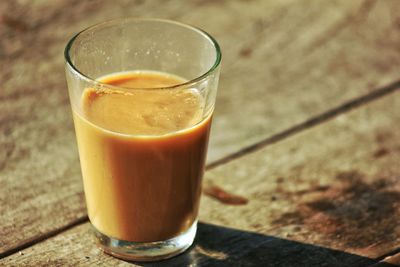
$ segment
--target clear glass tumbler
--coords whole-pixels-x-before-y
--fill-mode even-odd
[[[167,258],[181,253],[193,243],[196,231],[198,210],[211,120],[216,98],[221,56],[219,45],[209,34],[197,28],[169,20],[128,18],[106,22],[87,28],[73,37],[65,47],[66,74],[76,133],[88,213],[98,245],[107,253],[128,260],[149,261]],[[160,73],[180,77],[179,84],[150,88],[128,87],[107,83],[104,78],[113,75],[124,75],[131,73]],[[166,132],[141,132],[142,128],[135,124],[133,118],[149,123],[146,127],[157,127],[171,124],[171,120],[176,120],[173,129]],[[174,110],[187,104],[195,98],[199,101],[195,111],[185,110],[185,114],[169,109],[169,104],[174,103]],[[105,95],[124,100],[124,109],[117,103],[104,105]],[[102,123],[104,118],[110,114],[116,118],[117,129]],[[180,124],[178,118],[188,114],[197,114],[187,123]],[[89,113],[88,102],[97,104],[95,112]],[[128,118],[121,122],[118,118]]]

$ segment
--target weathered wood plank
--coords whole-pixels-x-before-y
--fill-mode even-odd
[[[131,263],[114,258],[103,253],[93,245],[89,225],[87,224],[76,227],[60,235],[22,251],[10,257],[0,260],[0,264],[11,266],[33,265],[38,266],[164,266],[172,267],[191,266],[263,266],[267,267],[318,266],[343,267],[341,266],[364,267],[377,262],[364,257],[343,252],[297,242],[285,239],[208,224],[200,223],[197,238],[194,246],[186,253],[175,258],[155,263]]]
[[[399,44],[398,24],[399,18],[393,15],[400,12],[398,3],[387,1],[331,1],[311,4],[307,1],[261,1],[245,3],[246,7],[236,2],[231,1],[224,4],[224,12],[202,23],[202,19],[188,13],[185,17],[197,24],[213,30],[212,25],[219,24],[228,25],[215,30],[220,39],[225,54],[217,108],[211,140],[212,147],[219,146],[210,156],[211,161],[236,151],[238,147],[246,146],[291,126],[340,103],[398,79],[397,66],[400,59],[400,54],[395,47]],[[231,114],[228,116],[219,116],[219,114]]]
[[[236,161],[208,172],[206,177],[215,184],[249,199],[247,206],[230,206],[214,203],[208,198],[204,198],[201,214],[208,222],[245,230],[254,230],[258,232],[336,249],[373,258],[384,255],[397,248],[400,238],[400,231],[398,224],[400,213],[400,189],[399,185],[400,169],[400,133],[396,130],[400,122],[400,114],[397,107],[400,103],[400,95],[398,91],[363,108],[352,111],[333,120],[280,142]]]
[[[0,5],[0,121],[0,255],[21,245],[31,242],[84,217],[86,213],[79,174],[79,168],[64,77],[62,51],[68,37],[84,27],[103,20],[123,16],[143,16],[173,18],[205,28],[218,38],[224,51],[224,65],[221,81],[220,91],[211,140],[210,161],[215,160],[253,142],[277,132],[320,112],[397,78],[400,58],[398,27],[398,6],[396,2],[344,1],[308,4],[304,1],[145,1],[77,1],[35,1],[21,2],[9,0],[1,0]]]
[[[208,223],[200,225],[199,240],[193,251],[163,264],[180,266],[193,263],[198,266],[264,266],[371,266],[375,259],[392,251],[398,246],[400,235],[398,224],[400,216],[400,187],[398,182],[400,174],[400,133],[392,128],[400,123],[400,113],[396,111],[400,103],[400,92],[397,91],[385,97],[297,135],[206,172],[206,181],[248,199],[247,204],[231,206],[207,197],[201,198],[200,221]],[[16,265],[32,262],[68,265],[95,265],[100,264],[122,266],[127,263],[101,254],[88,236],[88,224],[84,224],[15,254],[3,259],[0,263]],[[231,230],[218,226],[208,225],[223,225]]]

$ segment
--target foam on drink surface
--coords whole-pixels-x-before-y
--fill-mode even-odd
[[[84,93],[83,99],[83,112],[87,119],[95,124],[108,130],[124,134],[145,135],[161,135],[177,131],[192,126],[201,120],[202,115],[201,108],[202,102],[200,96],[194,91],[177,87],[172,89],[162,89],[162,87],[167,87],[177,85],[186,81],[176,76],[151,72],[131,72],[123,74],[110,76],[100,79],[101,82],[120,87],[129,88],[142,88],[129,90],[87,88]]]

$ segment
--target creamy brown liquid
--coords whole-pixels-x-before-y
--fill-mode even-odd
[[[159,89],[128,90],[108,89],[97,90],[87,87],[82,96],[82,115],[74,110],[74,120],[79,149],[86,198],[89,217],[93,225],[104,234],[118,239],[137,242],[147,242],[164,240],[174,237],[187,230],[193,223],[197,217],[201,187],[201,181],[204,166],[211,120],[211,114],[204,119],[202,109],[203,101],[197,93],[177,88],[165,90]],[[101,81],[112,85],[130,88],[145,88],[164,87],[182,83],[181,79],[167,74],[148,72],[109,75]]]

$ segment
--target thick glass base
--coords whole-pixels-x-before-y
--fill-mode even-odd
[[[149,242],[133,242],[115,239],[107,236],[100,232],[92,225],[97,244],[104,252],[121,259],[133,261],[154,261],[172,257],[181,253],[191,246],[196,235],[197,223],[196,220],[187,231],[178,236],[165,241]]]

